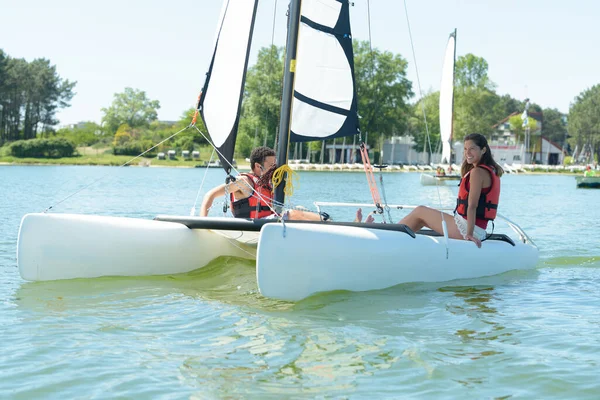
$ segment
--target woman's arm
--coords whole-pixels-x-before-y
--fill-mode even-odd
[[[471,170],[470,175],[470,181],[469,179],[470,186],[468,199],[467,218],[467,239],[475,242],[480,248],[481,244],[481,241],[473,237],[476,217],[476,211],[484,181],[484,175],[485,171],[476,167]]]

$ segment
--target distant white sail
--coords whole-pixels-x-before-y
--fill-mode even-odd
[[[226,170],[232,160],[239,120],[239,115],[254,23],[256,12],[257,0],[224,0],[222,8],[220,22],[217,28],[214,53],[204,86],[199,108],[211,139],[222,155],[221,159]]]
[[[451,158],[453,122],[454,81],[455,58],[456,40],[456,29],[449,37],[443,64],[442,77],[440,91],[439,108],[440,130],[442,145],[442,163],[451,163]]]
[[[347,1],[331,0],[302,0],[301,21],[299,30],[291,129],[291,140],[295,142],[302,141],[319,140],[356,134],[358,133],[358,121],[351,34],[349,16],[349,5]]]

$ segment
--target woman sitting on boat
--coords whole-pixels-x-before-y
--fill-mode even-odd
[[[419,206],[401,220],[399,224],[404,224],[416,232],[425,226],[441,234],[443,233],[442,222],[442,215],[447,227],[449,238],[473,241],[479,248],[486,237],[487,222],[495,218],[499,200],[500,190],[500,177],[504,171],[494,160],[486,139],[482,134],[474,133],[466,136],[464,140],[464,157],[461,169],[461,181],[454,216],[425,206]],[[371,222],[373,218],[368,218],[366,222]]]
[[[416,232],[425,226],[439,233],[443,233],[441,214],[445,220],[449,237],[455,239],[462,239],[472,241],[481,248],[481,242],[486,236],[486,229],[488,221],[495,218],[499,200],[500,190],[500,177],[504,171],[494,160],[486,138],[482,134],[474,133],[466,136],[464,140],[464,157],[461,169],[461,180],[456,208],[453,216],[425,206],[419,206],[398,223],[404,224]]]

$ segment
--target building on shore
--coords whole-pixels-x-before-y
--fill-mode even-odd
[[[384,164],[395,165],[421,165],[438,162],[441,158],[441,153],[433,153],[430,161],[427,152],[420,152],[415,149],[415,142],[412,136],[406,135],[404,136],[394,136],[384,141],[382,152],[382,161]]]
[[[490,147],[497,162],[509,164],[533,164],[556,165],[563,164],[566,153],[561,146],[553,142],[542,135],[543,121],[543,114],[540,112],[529,112],[528,116],[536,121],[534,131],[523,133],[521,138],[511,129],[510,119],[521,114],[517,112],[514,112],[492,127],[494,129],[489,142]]]

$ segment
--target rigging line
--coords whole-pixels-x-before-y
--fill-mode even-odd
[[[375,64],[372,45],[371,22],[370,4],[370,0],[367,0],[367,8],[368,26],[369,48],[369,54],[371,63],[370,68],[370,78],[371,82],[369,83],[373,84],[374,80],[374,74]],[[362,142],[362,133],[359,134],[361,135],[360,139]],[[367,134],[368,136],[368,131]]]
[[[416,74],[422,111],[424,119],[425,127],[427,138],[426,142],[428,143],[429,147],[429,154],[432,153],[430,137],[425,108],[419,74],[419,71],[417,63],[416,53],[414,47],[414,43],[412,38],[412,34],[406,1],[404,0],[404,6],[412,53],[415,65]],[[440,210],[440,215],[442,224],[443,232],[445,239],[446,255],[447,259],[449,255],[448,238],[448,234],[446,222],[444,218],[444,213]],[[440,209],[442,207],[441,194],[440,195],[439,185],[436,185],[436,190]]]
[[[384,204],[384,208],[387,212],[390,223],[394,223],[393,222],[391,214],[391,209],[388,204],[383,179],[383,168],[381,168],[380,171],[380,182],[383,200]]]
[[[229,161],[222,154],[210,139],[195,125],[192,125],[213,148],[216,153],[221,156],[221,159],[226,161],[226,162],[237,175],[241,174]],[[267,199],[263,196],[249,184],[244,180],[242,180],[247,187],[250,188],[253,193],[261,200],[277,215],[279,215],[274,208],[272,202],[274,203],[273,199]]]
[[[190,213],[191,216],[194,216],[196,212],[198,200],[204,184],[209,168],[209,166],[213,159],[215,153],[214,149],[214,147],[209,160],[209,161],[206,168],[205,167],[205,172],[202,181],[198,190],[197,195]]]
[[[239,250],[243,252],[244,252],[250,256],[255,259],[256,257],[256,253],[253,253],[246,250],[239,245],[236,239],[232,238],[226,238],[232,246],[236,247]],[[242,235],[238,236],[241,237]]]
[[[59,201],[50,206],[42,212],[45,213],[72,197],[76,195],[86,189],[109,176],[114,175],[117,171],[112,171],[104,175],[85,186],[81,188],[75,192],[65,197]],[[120,168],[128,164],[135,160],[159,146],[169,140],[186,130],[193,125],[189,125],[184,128],[170,136],[126,162],[117,167]]]
[[[366,148],[366,143],[364,155],[361,147],[361,155],[364,164],[365,155],[369,165],[370,171],[370,176],[365,167],[365,169],[371,190],[376,207],[381,212],[384,224],[385,222],[385,217],[383,214],[383,210],[376,183]],[[372,84],[374,80],[374,74],[375,64],[372,45],[371,24],[370,0],[367,0],[367,4],[369,47],[370,52],[369,53],[371,61],[371,67],[370,71]],[[390,211],[385,194],[385,190],[383,186],[383,174],[380,179],[385,207],[388,212],[388,218],[392,224],[392,220]],[[384,163],[381,156],[380,155],[380,164]],[[375,109],[378,102],[376,98],[375,105]],[[377,193],[373,195],[373,190]],[[379,173],[383,173],[381,169]]]
[[[418,89],[419,89],[419,94],[424,121],[427,139],[426,142],[429,148],[429,153],[432,154],[432,150],[430,137],[425,107],[423,100],[423,96],[422,89],[420,81],[419,71],[417,61],[412,35],[407,7],[406,0],[404,0],[404,5],[407,24],[412,53],[415,65]],[[438,201],[441,208],[442,204],[441,197],[438,184],[436,187],[438,197]]]

